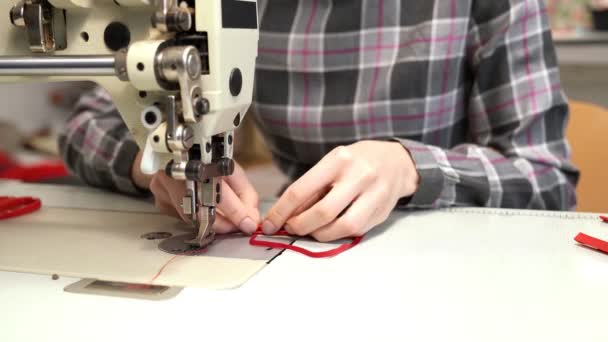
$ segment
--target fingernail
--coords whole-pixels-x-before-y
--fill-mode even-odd
[[[290,225],[286,223],[284,226],[285,231],[286,231],[290,234],[294,234],[294,233],[290,226],[288,226]]]
[[[262,225],[262,229],[265,234],[272,234],[276,232],[277,230],[273,223],[268,220],[265,220]]]
[[[243,219],[239,225],[240,229],[245,232],[249,234],[250,234],[254,233],[257,228],[256,224],[255,223],[251,218],[247,217],[244,219]]]

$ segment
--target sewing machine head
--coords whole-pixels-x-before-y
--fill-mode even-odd
[[[258,40],[257,7],[255,0],[192,0],[179,2],[175,0],[20,0],[1,0],[0,13],[6,13],[5,21],[0,22],[0,35],[5,38],[0,42],[0,82],[91,80],[102,86],[108,91],[127,126],[143,152],[142,171],[148,174],[164,171],[173,178],[186,181],[187,193],[183,201],[183,210],[195,224],[199,234],[187,243],[201,248],[212,241],[216,205],[221,199],[221,177],[232,173],[234,166],[232,158],[234,131],[240,124],[251,102]]]

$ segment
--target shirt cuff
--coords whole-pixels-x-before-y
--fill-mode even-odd
[[[131,176],[131,171],[139,150],[139,148],[135,142],[127,140],[120,146],[112,165],[112,171],[115,185],[118,191],[129,195],[141,197],[148,196],[152,193],[147,189],[142,189],[136,185]]]
[[[397,206],[403,208],[434,208],[444,189],[445,181],[446,177],[437,160],[430,146],[414,141],[406,139],[395,138],[394,140],[401,143],[409,152],[413,160],[419,175],[419,184],[418,189],[414,195],[400,200]]]

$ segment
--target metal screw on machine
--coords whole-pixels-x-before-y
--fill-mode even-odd
[[[191,78],[194,79],[199,77],[201,73],[201,62],[200,57],[196,49],[190,49],[187,54],[186,61],[186,70]]]
[[[199,121],[201,114],[197,113],[196,108],[204,110],[205,106],[204,102],[196,105],[197,98],[202,98],[202,92],[200,84],[201,62],[200,56],[197,49],[192,46],[172,46],[164,49],[158,53],[155,68],[158,73],[160,82],[166,82],[166,89],[179,88],[182,106],[182,112],[183,118],[186,123],[195,123]]]
[[[194,80],[200,77],[201,73],[201,60],[197,50],[193,49],[188,50],[185,68],[187,72],[189,77]],[[202,97],[200,89],[198,87],[193,90],[192,98],[195,114],[199,120],[202,115],[209,113],[210,105],[208,100]]]
[[[188,8],[179,7],[178,1],[174,0],[160,0],[158,3],[159,10],[154,13],[151,19],[152,26],[163,32],[184,32],[189,30],[192,26],[192,18]]]
[[[192,20],[191,16],[189,12],[185,10],[179,10],[175,12],[168,15],[166,19],[167,27],[171,30],[182,32],[187,31],[191,28],[192,24]]]
[[[199,96],[194,99],[193,103],[195,111],[195,112],[199,117],[208,113],[210,109],[210,104],[208,100]]]
[[[184,148],[189,150],[193,146],[194,142],[194,137],[195,137],[193,128],[191,126],[187,126],[183,131],[183,135],[181,136],[181,140],[184,147]]]
[[[12,24],[16,26],[21,28],[25,27],[24,12],[25,7],[23,1],[20,1],[17,5],[13,6],[11,10],[10,11],[10,19]]]
[[[192,127],[183,125],[178,125],[175,130],[175,139],[170,139],[172,147],[170,148],[180,150],[189,150],[193,146],[194,142],[194,131]],[[176,141],[179,144],[182,146],[173,146],[172,141]]]

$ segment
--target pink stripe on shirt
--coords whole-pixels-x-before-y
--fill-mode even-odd
[[[438,43],[453,40],[464,40],[468,37],[465,35],[459,35],[455,36],[443,36],[431,38],[428,37],[418,38],[406,41],[399,44],[393,44],[366,46],[349,48],[316,50],[304,49],[288,49],[266,48],[259,48],[258,52],[263,54],[286,55],[322,55],[326,56],[335,55],[352,54],[362,52],[381,50],[393,50],[406,48],[418,44]]]
[[[440,105],[440,110],[446,113],[443,114],[447,114],[445,111],[447,94],[448,84],[449,77],[451,56],[453,47],[453,42],[455,39],[454,35],[455,31],[456,5],[455,0],[451,0],[450,19],[450,33],[448,37],[448,45],[444,63],[442,79],[442,85]],[[437,118],[436,128],[434,139],[436,145],[439,145],[441,137],[440,132],[441,122],[445,119],[443,115]]]
[[[304,40],[304,54],[302,60],[302,66],[305,71],[308,67],[308,55],[309,34],[312,28],[313,21],[316,14],[319,0],[313,0],[311,12],[307,22]],[[303,93],[303,104],[301,110],[301,119],[303,124],[302,128],[304,129],[304,135],[306,135],[307,121],[308,108],[310,99],[310,86],[309,75],[305,72],[303,75],[304,90]]]
[[[375,123],[373,103],[378,81],[379,76],[382,53],[381,45],[382,43],[382,34],[383,30],[379,29],[377,32],[377,47],[375,51],[375,65],[373,77],[369,92],[368,99],[368,115],[371,123],[370,127],[370,131],[373,135],[375,132]],[[378,27],[383,27],[384,23],[383,13],[384,9],[384,0],[379,0],[378,6],[378,10],[377,23]]]

